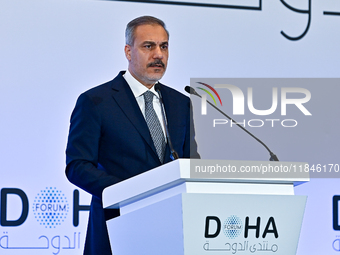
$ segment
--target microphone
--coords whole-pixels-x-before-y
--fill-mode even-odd
[[[244,131],[254,138],[256,140],[266,148],[270,155],[270,161],[279,161],[278,157],[259,139],[242,126],[240,125],[234,120],[225,113],[218,108],[210,102],[207,99],[208,104],[209,104],[223,115],[233,122]],[[198,94],[195,90],[195,89],[189,86],[185,86],[185,91],[192,95],[193,95],[197,96],[201,98],[201,95]]]
[[[179,159],[178,153],[174,150],[170,137],[167,121],[165,113],[164,105],[162,97],[160,90],[161,85],[158,83],[156,84],[155,85],[155,89],[159,96],[159,98],[161,106],[161,111],[163,119],[163,123],[165,130],[166,134],[166,138],[168,142],[170,150],[170,158],[173,160]]]

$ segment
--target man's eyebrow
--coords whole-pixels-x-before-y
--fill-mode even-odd
[[[152,41],[144,41],[143,44],[148,44],[155,45],[156,43]]]
[[[144,41],[143,44],[148,44],[155,45],[157,44],[153,41]],[[161,45],[168,44],[168,41],[165,41],[160,43]]]

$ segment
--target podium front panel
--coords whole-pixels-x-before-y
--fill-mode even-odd
[[[306,200],[305,196],[277,195],[241,195],[219,194],[197,194],[183,193],[152,204],[118,217],[107,222],[112,250],[115,255],[133,255],[137,254],[156,255],[205,255],[210,254],[214,255],[221,254],[266,254],[295,255],[297,248]]]

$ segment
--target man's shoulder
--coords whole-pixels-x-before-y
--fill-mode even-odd
[[[91,88],[81,94],[84,94],[91,97],[96,96],[103,95],[107,95],[109,91],[113,90],[112,89],[112,85],[111,84],[113,80],[109,81]]]
[[[111,80],[96,86],[91,88],[81,94],[91,97],[100,96],[106,96],[110,95],[113,89],[115,89],[115,85],[119,83],[121,83],[125,81],[122,75],[125,72],[120,72],[115,78]]]
[[[170,87],[161,83],[162,88],[163,92],[168,94],[170,96],[181,101],[185,101],[185,102],[189,101],[189,97],[178,91],[177,90]]]

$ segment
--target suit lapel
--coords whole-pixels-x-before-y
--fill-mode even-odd
[[[122,71],[112,82],[112,96],[113,98],[130,121],[146,142],[152,150],[155,158],[159,161],[155,147],[153,142],[147,125],[145,119],[133,94],[129,86],[122,75],[124,75]]]

